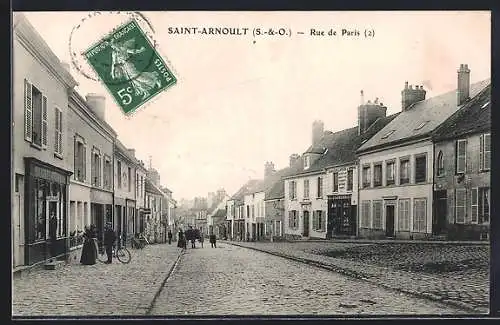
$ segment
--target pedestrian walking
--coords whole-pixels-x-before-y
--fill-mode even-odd
[[[211,234],[209,237],[209,242],[210,240],[211,246],[212,248],[216,248],[216,236],[215,234]]]
[[[203,248],[204,238],[204,236],[201,230],[201,229],[200,227],[199,234],[199,239],[198,239],[200,243],[202,248]]]
[[[168,235],[168,243],[170,246],[172,239],[172,235],[173,237],[171,230],[169,230],[168,233],[167,237]]]
[[[184,233],[181,228],[178,234],[178,243],[177,247],[186,249],[186,242],[184,237]]]
[[[96,264],[97,253],[96,246],[94,240],[95,235],[93,227],[85,227],[85,231],[83,236],[84,238],[84,242],[81,256],[80,263],[84,265],[92,265]]]
[[[109,222],[106,224],[106,228],[104,234],[104,243],[107,256],[107,260],[105,263],[109,264],[112,263],[112,254],[114,242],[116,241],[116,235],[112,227],[112,224],[113,223]]]

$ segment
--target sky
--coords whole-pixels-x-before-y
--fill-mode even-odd
[[[326,130],[337,131],[357,125],[357,107],[360,103],[360,90],[364,91],[365,100],[378,98],[387,108],[387,115],[401,111],[401,91],[406,80],[413,85],[423,85],[428,98],[455,89],[457,81],[457,68],[462,64],[468,64],[471,71],[471,83],[490,78],[491,36],[490,13],[469,11],[418,12],[141,12],[153,26],[152,37],[158,44],[159,52],[168,62],[178,79],[177,85],[160,94],[131,116],[125,116],[101,83],[87,78],[75,68],[70,71],[79,84],[77,90],[80,94],[97,93],[106,95],[106,121],[117,131],[119,140],[127,147],[136,149],[136,157],[149,163],[160,172],[162,185],[169,187],[176,199],[204,196],[222,187],[232,196],[249,178],[263,178],[265,161],[272,161],[278,169],[287,167],[291,153],[302,154],[311,143],[313,120],[323,120]],[[89,12],[32,12],[25,15],[60,60],[70,62],[70,50],[80,53],[128,18],[127,13],[104,13],[80,22]],[[177,35],[167,33],[169,27],[247,27],[251,31],[255,28],[284,28],[292,32],[292,37],[267,36]],[[310,36],[310,28],[318,30],[360,30],[361,37]],[[374,37],[364,38],[364,30],[374,31]],[[79,24],[80,28],[74,32],[70,45],[69,38],[73,27]],[[93,73],[84,63],[82,70]]]

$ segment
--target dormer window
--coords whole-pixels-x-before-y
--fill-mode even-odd
[[[304,169],[308,169],[310,166],[310,156],[305,156],[304,163]]]
[[[429,121],[425,121],[421,123],[413,130],[419,130],[423,128]]]
[[[395,130],[391,130],[388,132],[383,136],[382,135],[382,139],[386,139],[387,138],[395,132]]]

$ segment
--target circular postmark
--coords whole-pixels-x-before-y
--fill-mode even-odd
[[[145,71],[154,63],[158,47],[158,43],[154,37],[155,30],[150,21],[141,12],[132,12],[112,11],[110,12],[92,12],[83,17],[71,30],[68,43],[71,61],[71,65],[85,78],[95,81],[102,81],[109,85],[115,85],[126,84],[135,79],[140,78],[141,74]]]

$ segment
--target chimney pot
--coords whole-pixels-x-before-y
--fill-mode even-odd
[[[105,96],[103,95],[92,93],[90,93],[86,95],[86,101],[88,105],[91,109],[101,120],[105,121]]]
[[[459,71],[458,69],[457,91],[457,106],[461,105],[469,98],[470,94],[470,71],[467,64],[462,64],[461,63]]]

